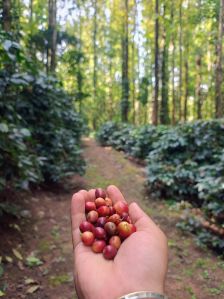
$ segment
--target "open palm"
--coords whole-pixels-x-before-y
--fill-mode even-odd
[[[96,254],[92,252],[91,248],[87,247],[81,242],[79,229],[79,225],[85,218],[85,202],[95,200],[95,190],[88,191],[83,190],[73,195],[72,201],[72,226],[74,250],[74,262],[75,282],[77,293],[79,298],[92,299],[100,298],[101,299],[115,299],[125,294],[137,291],[151,291],[163,293],[164,289],[164,283],[167,267],[167,243],[166,238],[162,232],[155,224],[139,207],[135,202],[129,205],[129,213],[132,221],[137,228],[137,232],[133,234],[122,243],[114,260],[105,260],[102,254]],[[124,197],[116,186],[109,186],[107,189],[108,196],[115,202],[120,200],[124,202]]]

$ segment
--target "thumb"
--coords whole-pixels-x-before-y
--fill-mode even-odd
[[[155,223],[153,221],[139,206],[136,202],[134,202],[130,204],[129,209],[129,214],[131,219],[133,223],[134,224],[138,226],[144,226],[144,228],[149,227],[147,228],[151,227],[151,228],[156,226],[157,227]]]

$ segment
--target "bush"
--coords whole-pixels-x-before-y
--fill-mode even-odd
[[[178,201],[189,201],[193,206],[201,209],[204,221],[209,221],[213,230],[213,237],[208,241],[209,237],[212,233],[210,229],[206,230],[203,226],[199,229],[197,221],[192,221],[191,216],[187,221],[186,227],[191,227],[193,231],[198,233],[198,240],[205,243],[219,251],[223,248],[223,242],[219,241],[223,238],[224,232],[224,157],[224,120],[212,120],[210,121],[199,121],[192,123],[179,125],[175,127],[153,126],[134,127],[121,124],[117,125],[110,123],[110,133],[106,142],[116,148],[124,150],[129,155],[138,158],[147,160],[147,190],[157,198],[166,198]],[[106,135],[106,128],[103,127],[101,132]],[[203,233],[207,230],[207,234]]]
[[[146,159],[146,156],[147,158],[149,152],[153,149],[153,144],[166,132],[167,128],[167,127],[163,126],[159,126],[157,127],[149,125],[145,125],[145,126],[133,128],[131,132],[129,134],[130,138],[126,141],[126,145],[125,150],[129,155],[139,159]]]
[[[132,133],[133,127],[133,126],[126,124],[122,123],[106,122],[99,130],[97,134],[97,139],[100,144],[104,146],[112,146],[116,149],[125,151],[127,142],[129,142],[130,138],[130,134]]]
[[[153,145],[154,149],[148,154],[148,177],[147,182],[151,192],[156,192],[157,196],[170,197],[180,200],[184,199],[190,201],[196,206],[202,206],[207,200],[211,201],[214,196],[213,192],[217,189],[219,194],[222,187],[223,167],[224,125],[222,121],[201,121],[172,128],[171,128]],[[216,185],[215,190],[211,187],[215,183]],[[220,184],[218,188],[217,184]],[[222,196],[222,191],[220,195]]]
[[[28,188],[30,183],[37,184],[46,180],[57,181],[66,176],[76,173],[83,173],[84,169],[84,162],[80,154],[80,138],[84,128],[82,120],[74,110],[73,100],[65,93],[56,79],[35,71],[34,67],[27,59],[19,44],[10,39],[10,36],[0,33],[0,51],[1,55],[0,62],[0,151],[0,191],[6,187],[17,188]]]
[[[111,145],[111,141],[110,139],[114,132],[117,132],[119,130],[119,126],[118,124],[111,121],[107,122],[103,125],[102,125],[97,133],[96,137],[99,143],[103,146],[107,146]]]
[[[56,181],[60,180],[63,177],[68,176],[74,173],[83,173],[84,167],[84,163],[80,156],[80,138],[84,128],[83,122],[78,114],[74,110],[72,100],[63,90],[58,87],[58,83],[52,78],[41,76],[34,83],[33,89],[31,94],[26,88],[21,95],[23,100],[17,102],[17,109],[22,117],[23,121],[31,130],[33,138],[37,141],[35,149],[39,157],[43,157],[44,162],[41,166],[41,171],[43,174],[45,180]]]
[[[117,123],[111,122],[107,122],[100,128],[97,134],[97,139],[101,145],[105,146],[106,145],[114,146],[113,147],[118,150],[122,150],[129,155],[141,159],[145,159],[152,148],[153,143],[159,139],[167,129],[165,126],[161,126],[155,127],[156,126],[147,125],[140,127],[135,127],[131,125],[127,124]]]

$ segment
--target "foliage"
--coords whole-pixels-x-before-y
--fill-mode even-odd
[[[166,131],[168,127],[162,126],[157,126],[159,127],[148,125],[137,127],[131,125],[111,122],[108,122],[102,125],[97,133],[97,139],[102,146],[108,145],[112,146],[117,149],[125,151],[129,155],[141,159],[145,159],[150,151],[152,150],[152,146],[154,142],[158,140]]]
[[[159,126],[157,127],[149,125],[145,125],[139,127],[133,128],[130,134],[130,136],[126,143],[125,149],[128,154],[136,158],[142,159],[146,159],[146,158],[148,154],[152,149],[154,142],[158,140],[164,133],[167,129],[165,126]]]
[[[29,255],[26,259],[26,265],[32,268],[33,267],[39,266],[43,264],[43,263],[40,259],[35,256],[31,254],[32,255]]]
[[[212,188],[204,189],[208,186],[210,177],[210,184],[214,183],[215,179],[219,180],[222,176],[222,161],[224,141],[223,133],[224,131],[224,125],[222,121],[200,121],[171,128],[153,145],[153,149],[148,156],[148,184],[151,192],[157,191],[157,195],[179,199],[187,199],[191,201],[197,206],[201,206],[204,200],[211,199]],[[220,170],[216,173],[214,169]]]
[[[106,140],[106,144],[125,151],[128,155],[147,160],[147,189],[154,197],[172,199],[178,201],[184,200],[190,202],[194,207],[198,207],[202,210],[204,219],[209,221],[221,229],[224,224],[224,150],[224,120],[214,120],[212,121],[199,121],[191,123],[179,125],[175,127],[161,126],[156,127],[152,126],[135,127],[120,124],[108,123],[101,127],[98,133],[98,141]],[[218,250],[222,248],[223,244],[220,236],[214,236],[209,240],[210,232],[204,233],[205,229],[195,225],[195,221],[188,221],[187,227],[192,227],[193,231],[197,231],[199,240]]]
[[[55,77],[48,76],[36,70],[30,60],[26,58],[26,54],[19,44],[12,39],[9,34],[2,32],[0,35],[0,50],[1,54],[0,65],[0,98],[1,96],[0,108],[0,191],[6,187],[13,187],[28,188],[30,183],[39,183],[45,180],[56,181],[73,173],[83,173],[84,167],[84,163],[80,155],[80,138],[83,131],[83,123],[80,117],[74,110],[72,98],[67,95],[62,89],[60,84]]]
[[[183,231],[192,233],[196,235],[196,242],[199,246],[204,247],[205,245],[214,250],[218,253],[222,255],[223,255],[224,246],[224,242],[223,237],[220,236],[215,234],[208,230],[202,227],[201,224],[196,217],[192,215],[188,215],[185,219],[177,224],[177,227]]]
[[[107,122],[103,125],[100,128],[97,133],[96,137],[100,144],[104,146],[112,145],[110,139],[114,132],[118,131],[119,129],[119,128],[118,124],[111,121]]]

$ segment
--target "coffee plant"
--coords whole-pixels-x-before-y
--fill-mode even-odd
[[[188,217],[183,225],[187,229],[197,233],[199,242],[204,243],[218,251],[222,251],[224,245],[222,240],[224,235],[224,157],[224,120],[212,120],[210,121],[197,121],[192,123],[182,124],[175,127],[153,126],[134,127],[126,124],[118,124],[112,123],[103,125],[98,133],[98,139],[101,144],[105,144],[100,140],[106,140],[106,144],[123,151],[128,155],[138,158],[147,160],[147,176],[146,183],[148,192],[156,198],[172,199],[178,201],[184,200],[190,202],[193,208],[199,208],[202,213],[201,220],[199,225],[197,220],[192,221],[192,217]]]

